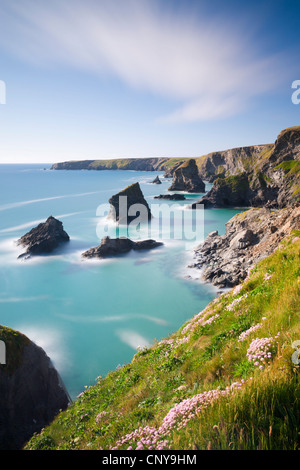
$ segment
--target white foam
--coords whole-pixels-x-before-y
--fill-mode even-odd
[[[139,348],[147,347],[148,349],[151,345],[151,342],[149,341],[144,337],[135,331],[131,330],[118,330],[117,329],[116,334],[121,341],[132,348],[132,349],[136,350]]]

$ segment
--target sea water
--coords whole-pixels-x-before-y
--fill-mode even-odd
[[[149,347],[156,341],[166,337],[203,309],[217,294],[216,289],[200,280],[199,272],[186,267],[192,262],[193,249],[213,230],[218,230],[221,235],[225,232],[225,223],[239,210],[219,209],[208,209],[199,212],[197,222],[200,232],[187,228],[183,237],[172,237],[175,231],[155,228],[149,234],[149,227],[141,226],[139,235],[142,239],[151,237],[164,243],[161,247],[148,251],[136,252],[110,259],[89,261],[82,258],[81,253],[100,244],[102,236],[116,234],[116,225],[107,219],[105,211],[109,198],[132,183],[138,182],[149,205],[154,211],[158,204],[168,204],[174,207],[175,220],[182,221],[182,213],[187,214],[187,205],[198,200],[202,195],[186,195],[186,201],[177,202],[153,199],[157,194],[166,194],[171,180],[164,179],[161,172],[111,171],[50,171],[50,165],[36,165],[0,165],[0,324],[20,331],[45,350],[60,374],[70,395],[73,399],[87,387],[94,384],[97,377],[106,375],[110,371],[130,361],[139,347]],[[51,215],[62,221],[65,231],[70,235],[70,241],[62,245],[51,254],[27,259],[17,259],[22,250],[15,242],[39,223],[44,221]],[[122,228],[117,235],[132,236],[136,234]],[[150,184],[158,174],[161,178],[162,185]]]

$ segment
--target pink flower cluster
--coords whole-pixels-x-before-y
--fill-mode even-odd
[[[95,419],[96,423],[99,423],[108,413],[105,411],[103,411],[97,415]]]
[[[188,422],[221,397],[227,396],[237,389],[241,388],[244,381],[239,382],[235,382],[229,386],[224,390],[217,389],[201,393],[183,401],[175,405],[167,414],[163,420],[162,424],[158,429],[148,426],[139,428],[118,440],[112,450],[118,450],[120,447],[127,446],[127,450],[161,450],[170,448],[170,443],[167,437],[174,431],[179,430],[186,426]]]
[[[247,357],[249,361],[254,363],[255,366],[259,367],[259,369],[263,369],[265,365],[270,363],[272,357],[275,353],[276,349],[276,344],[277,344],[276,340],[280,334],[278,334],[274,337],[264,338],[257,338],[252,341],[247,351]]]

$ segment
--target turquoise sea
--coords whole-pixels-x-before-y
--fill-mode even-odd
[[[103,210],[111,196],[132,183],[139,182],[144,195],[150,206],[163,202],[153,199],[155,195],[166,193],[171,181],[162,179],[162,185],[150,184],[157,174],[162,178],[162,173],[126,171],[50,171],[50,165],[0,165],[0,324],[7,326],[22,332],[44,349],[58,370],[73,400],[87,386],[93,385],[98,376],[102,376],[131,360],[138,347],[148,346],[177,330],[182,324],[204,308],[216,295],[216,289],[199,281],[199,273],[186,267],[192,261],[192,251],[211,230],[218,230],[221,235],[225,232],[225,223],[239,210],[215,209],[201,211],[200,221],[201,229],[196,239],[189,235],[189,226],[185,231],[186,238],[172,237],[173,228],[170,232],[156,228],[150,233],[151,237],[163,241],[164,245],[152,251],[131,253],[114,259],[99,261],[86,261],[81,258],[82,252],[99,244],[103,235],[115,233],[115,226],[108,222]],[[17,239],[51,215],[61,220],[71,240],[50,255],[25,260],[17,259],[22,250],[16,244]],[[174,210],[174,220],[181,221],[187,204],[198,199],[199,195],[187,195],[187,200],[179,203]],[[147,238],[149,227],[140,228],[140,238]],[[133,235],[121,229],[120,235]],[[163,201],[167,205],[175,202]]]

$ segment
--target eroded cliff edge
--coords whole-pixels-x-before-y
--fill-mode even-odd
[[[204,281],[209,282],[220,288],[232,288],[246,278],[251,268],[264,258],[276,250],[280,242],[294,230],[300,231],[300,206],[296,206],[288,208],[272,211],[266,208],[256,208],[235,215],[226,225],[226,231],[224,235],[219,235],[217,231],[211,232],[203,243],[195,249],[195,261],[190,267],[201,269],[201,277]]]
[[[19,332],[0,325],[0,339],[5,348],[5,364],[1,360],[0,371],[0,450],[17,450],[22,448],[35,432],[39,432],[52,421],[59,411],[67,408],[71,400],[57,371],[43,349]]]

